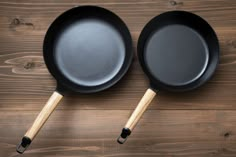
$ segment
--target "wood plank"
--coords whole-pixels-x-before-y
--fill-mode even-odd
[[[134,156],[146,157],[156,156],[160,157],[179,156],[183,157],[192,156],[204,156],[208,157],[225,156],[230,156],[234,157],[236,154],[236,124],[236,111],[193,111],[183,110],[173,111],[165,110],[149,111],[145,113],[140,122],[127,142],[123,145],[116,144],[116,139],[131,112],[128,110],[68,110],[66,111],[56,110],[36,138],[32,144],[23,156],[27,157],[58,156],[64,157],[71,156],[88,156],[92,157],[105,156],[105,157],[112,156],[116,157],[125,156],[129,157]],[[38,113],[34,111],[1,111],[0,126],[1,133],[0,136],[0,156],[9,157],[17,156],[15,149],[15,144],[17,144]]]

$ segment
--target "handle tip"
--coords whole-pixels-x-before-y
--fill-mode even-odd
[[[128,128],[123,128],[122,131],[121,135],[118,137],[117,142],[120,144],[124,144],[128,137],[131,133],[131,130]]]
[[[24,152],[30,144],[31,143],[31,139],[28,137],[24,136],[22,139],[21,143],[16,147],[16,151],[21,154],[25,153]]]

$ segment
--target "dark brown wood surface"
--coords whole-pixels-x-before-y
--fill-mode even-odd
[[[227,156],[236,157],[236,1],[232,0],[149,0],[142,1],[134,0],[69,0],[65,1],[59,0],[0,0],[0,7],[0,157],[12,157],[19,156],[15,151],[15,145],[19,142],[55,88],[55,81],[46,69],[42,56],[42,42],[47,29],[53,20],[64,11],[72,7],[82,5],[98,5],[111,10],[120,16],[127,24],[131,32],[135,49],[140,32],[145,24],[153,17],[163,12],[173,10],[184,10],[193,12],[201,16],[211,24],[219,37],[221,49],[220,64],[214,77],[203,87],[192,92],[176,94],[160,92],[144,115],[127,143],[123,145],[116,144],[116,139],[125,123],[148,86],[148,82],[140,67],[136,56],[128,73],[117,85],[106,91],[90,95],[75,94],[66,96],[40,132],[28,150],[21,156],[28,157],[86,157],[130,157],[134,156],[143,157],[176,157],[193,157],[197,156],[212,157]]]

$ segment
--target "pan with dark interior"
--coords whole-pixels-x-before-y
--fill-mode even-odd
[[[50,26],[46,34],[43,45],[43,54],[46,65],[49,71],[57,81],[57,88],[48,101],[30,128],[24,136],[21,142],[17,147],[16,151],[22,154],[32,141],[64,95],[68,91],[83,93],[92,93],[104,90],[110,87],[119,81],[127,71],[131,63],[133,57],[132,48],[132,41],[130,33],[126,25],[118,16],[104,8],[93,6],[82,6],[70,9],[59,16]]]
[[[120,144],[124,143],[138,122],[142,115],[157,93],[162,90],[173,92],[180,92],[189,91],[198,88],[210,79],[214,72],[218,64],[219,56],[219,43],[216,34],[210,25],[202,18],[192,13],[183,11],[170,11],[155,17],[145,26],[140,35],[137,48],[139,61],[143,70],[149,79],[150,81],[150,86],[139,103],[123,129],[121,135],[117,140]]]

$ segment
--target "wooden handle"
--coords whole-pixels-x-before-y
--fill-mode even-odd
[[[140,101],[138,105],[127,122],[125,126],[125,128],[131,129],[129,130],[132,131],[136,125],[146,109],[147,109],[148,106],[151,102],[155,96],[156,94],[153,90],[149,89],[145,92],[145,93],[141,100]]]
[[[18,145],[17,150],[19,153],[23,153],[28,146],[37,134],[47,120],[58,104],[60,100],[61,100],[63,96],[57,92],[55,91],[49,99],[46,104],[41,111],[35,120],[33,124],[29,129],[24,136],[20,145]]]
[[[34,122],[30,129],[26,132],[25,136],[31,139],[32,141],[37,134],[46,121],[54,110],[63,96],[57,92],[55,91],[49,99],[46,104],[37,117]]]
[[[123,144],[126,140],[127,138],[131,133],[134,128],[145,111],[157,93],[153,91],[153,90],[149,88],[145,93],[141,100],[140,101],[138,105],[127,122],[124,128],[123,129],[121,134],[117,141],[119,142],[117,143]]]

